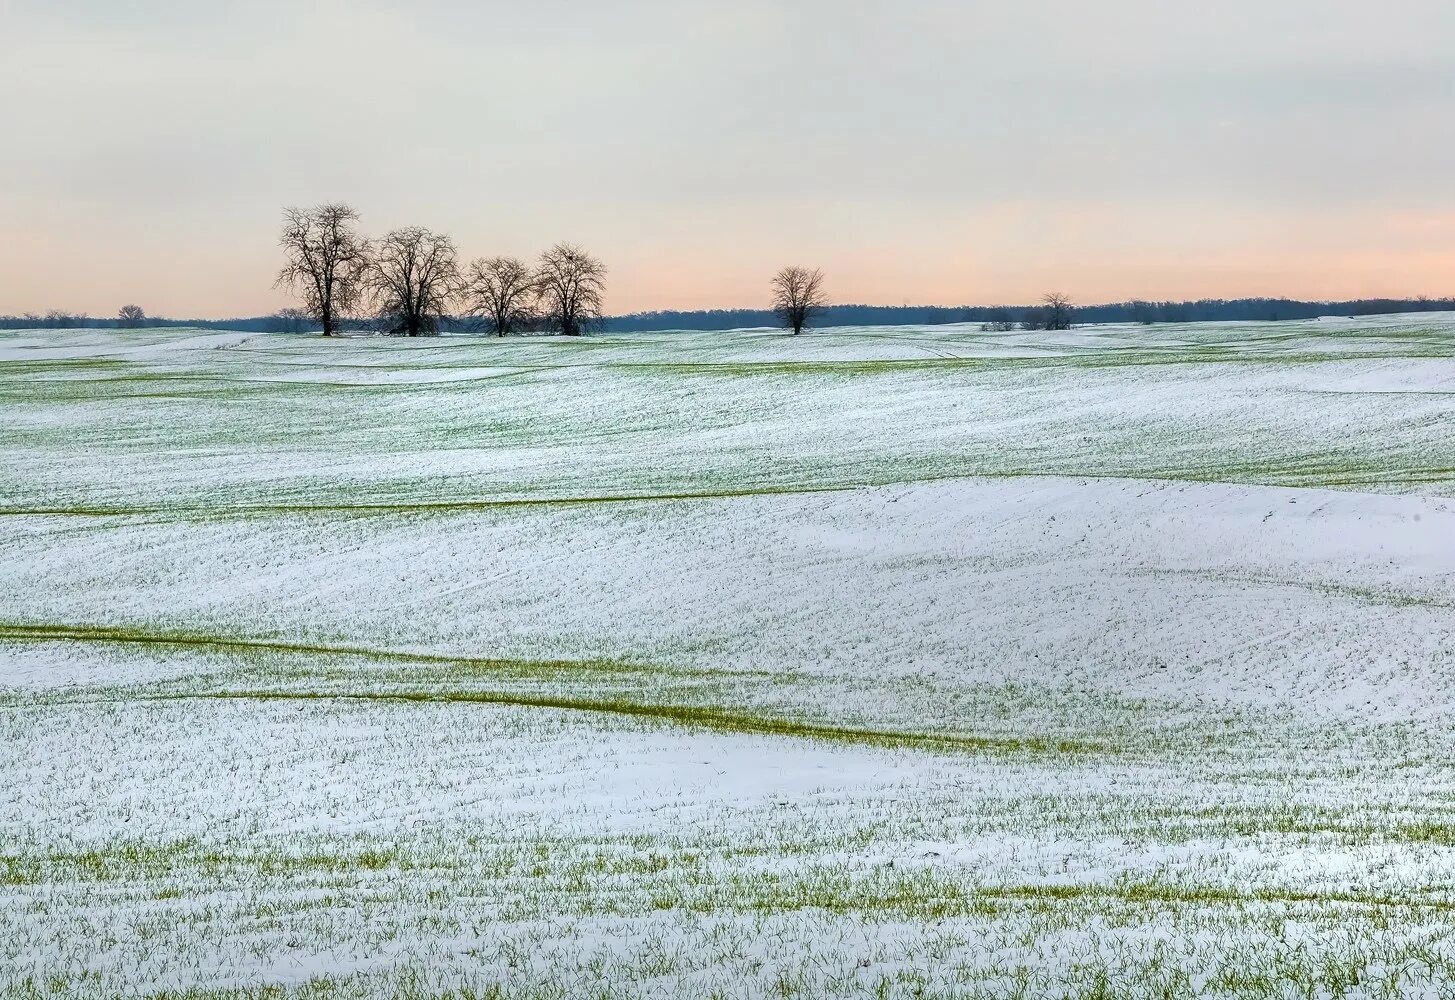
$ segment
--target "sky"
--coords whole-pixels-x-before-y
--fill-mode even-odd
[[[282,207],[342,199],[357,207],[370,234],[414,223],[451,233],[463,257],[534,254],[560,239],[581,244],[609,266],[607,311],[764,306],[770,275],[785,263],[822,267],[834,302],[953,304],[1025,303],[1054,288],[1081,302],[1260,295],[1318,298],[1455,293],[1455,5],[1445,0],[1075,0],[733,0],[348,1],[337,0],[0,0],[0,313],[61,308],[107,317],[127,301],[175,318],[263,314],[291,302],[272,287]]]

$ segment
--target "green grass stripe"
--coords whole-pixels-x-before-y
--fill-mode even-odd
[[[894,748],[952,751],[1049,754],[1105,754],[1111,749],[1091,741],[1029,736],[984,736],[895,731],[814,723],[797,719],[756,714],[712,706],[652,703],[624,698],[580,697],[512,691],[293,691],[262,690],[196,691],[134,695],[128,701],[176,701],[209,699],[269,701],[338,701],[411,703],[482,704],[588,712],[654,720],[720,732],[784,736]],[[557,675],[581,671],[661,674],[698,677],[712,676],[704,671],[638,666],[610,661],[541,661],[469,657],[327,644],[297,643],[172,631],[152,632],[112,626],[0,623],[0,642],[84,642],[328,656],[351,656],[384,662],[429,664]]]
[[[206,699],[276,701],[338,701],[482,704],[601,713],[657,720],[721,732],[795,737],[897,748],[1011,753],[1066,754],[1107,752],[1105,746],[1084,741],[1035,737],[997,737],[918,733],[818,724],[791,719],[738,712],[713,707],[635,702],[624,699],[587,698],[488,691],[306,692],[255,690],[152,695],[145,699],[158,701]]]
[[[155,506],[78,506],[0,508],[0,516],[147,516],[169,514],[194,514],[220,516],[262,514],[460,512],[528,507],[562,507],[606,504],[748,498],[762,496],[814,494],[849,491],[863,487],[856,485],[821,485],[748,488],[702,491],[476,500],[334,504],[253,504],[218,506],[190,505]]]
[[[1107,885],[1085,884],[1049,884],[974,888],[971,893],[979,898],[1058,902],[1085,900],[1108,900],[1139,904],[1223,905],[1240,906],[1266,904],[1325,906],[1331,905],[1380,908],[1422,908],[1447,911],[1455,909],[1455,899],[1434,897],[1424,898],[1339,891],[1318,892],[1271,888],[1244,891],[1214,886],[1180,885],[1154,881],[1137,881]]]
[[[291,642],[280,640],[227,636],[177,630],[150,631],[120,626],[38,623],[0,623],[0,641],[67,641],[133,645],[164,646],[322,656],[353,657],[392,663],[446,665],[481,670],[494,669],[551,673],[566,670],[608,672],[636,672],[646,669],[658,672],[700,675],[701,671],[690,671],[661,667],[647,667],[609,660],[532,660],[466,656],[337,644]]]
[[[1334,362],[1445,359],[1455,353],[1444,345],[1422,349],[1339,351],[1236,351],[1217,345],[1173,345],[1124,348],[1068,349],[1060,353],[860,359],[681,361],[648,361],[610,360],[599,364],[579,366],[651,373],[738,376],[811,375],[875,375],[911,371],[996,372],[1015,369],[1104,369],[1219,364],[1272,365],[1308,365]]]

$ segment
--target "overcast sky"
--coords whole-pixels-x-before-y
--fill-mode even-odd
[[[311,0],[0,0],[0,313],[61,307],[109,316],[126,301],[172,317],[258,314],[288,303],[271,288],[281,207],[342,198],[356,205],[369,232],[416,223],[451,232],[464,256],[535,253],[558,239],[582,243],[610,267],[608,310],[763,305],[769,275],[785,262],[823,266],[835,301],[956,304],[1028,301],[1054,287],[1081,301],[1271,294],[1311,297],[1455,293],[1455,7],[1447,0],[1096,0],[730,0],[315,2]]]

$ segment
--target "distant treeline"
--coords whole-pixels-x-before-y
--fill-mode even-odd
[[[1271,298],[1207,299],[1173,302],[1131,301],[1074,307],[1075,323],[1178,323],[1212,321],[1269,321],[1313,318],[1329,315],[1352,316],[1418,312],[1455,311],[1455,298],[1420,298],[1406,299],[1367,299],[1336,301],[1309,301]],[[1019,324],[1041,313],[1044,305],[994,306],[905,306],[833,305],[825,307],[816,322],[821,326],[933,325],[956,323]],[[695,311],[654,311],[606,318],[605,329],[616,332],[667,330],[718,330],[779,325],[773,311],[762,309],[723,309]]]
[[[82,329],[199,328],[253,332],[316,332],[319,326],[305,317],[279,314],[260,316],[219,319],[182,319],[148,316],[139,321],[124,320],[117,317],[92,317],[86,314],[61,311],[53,311],[46,314],[0,315],[0,329]]]
[[[1455,311],[1455,298],[1366,299],[1313,301],[1272,298],[1213,299],[1173,302],[1131,301],[1074,307],[1074,321],[1079,324],[1114,323],[1178,323],[1212,321],[1270,321],[1313,318],[1330,315],[1353,316],[1444,311]],[[219,319],[176,319],[147,317],[139,323],[116,318],[97,318],[60,309],[43,314],[0,315],[0,329],[114,328],[143,325],[149,327],[192,327],[250,332],[295,333],[316,332],[319,326],[291,309],[275,315]],[[1017,324],[1036,315],[1043,306],[905,306],[833,305],[825,307],[816,324],[823,326],[938,325],[954,323]],[[641,332],[671,330],[721,330],[782,325],[772,309],[716,309],[691,311],[655,311],[605,317],[600,327],[607,332]],[[445,317],[440,324],[444,331],[468,332],[476,326],[472,321]],[[343,328],[370,329],[369,321],[342,321]]]

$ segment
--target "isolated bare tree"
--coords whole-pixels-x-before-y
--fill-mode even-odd
[[[600,321],[605,283],[606,268],[601,262],[580,248],[571,244],[559,243],[540,255],[534,279],[540,295],[543,316],[550,328],[568,336],[581,336],[589,326]]]
[[[145,325],[147,318],[144,311],[140,306],[133,304],[123,305],[118,312],[118,325],[122,328],[135,329]]]
[[[826,302],[823,286],[824,277],[821,270],[790,266],[779,271],[771,281],[772,297],[771,307],[783,325],[797,335],[824,309]]]
[[[502,337],[527,325],[533,320],[539,293],[535,274],[525,262],[513,257],[477,258],[468,265],[463,279],[462,292],[467,314],[484,318],[493,333]]]
[[[1061,293],[1053,292],[1042,296],[1043,307],[1041,311],[1042,328],[1049,330],[1065,330],[1070,329],[1072,315],[1074,307],[1069,297]]]
[[[379,318],[387,332],[397,335],[417,336],[438,333],[440,320],[459,291],[459,270],[456,250],[450,237],[421,227],[408,227],[388,233],[374,244],[367,282]]]
[[[357,232],[358,212],[344,203],[327,203],[308,209],[288,208],[284,210],[284,224],[279,240],[288,260],[277,276],[274,286],[287,288],[300,296],[306,313],[321,326],[324,337],[335,335],[340,320],[359,304],[369,260],[369,243]]]

